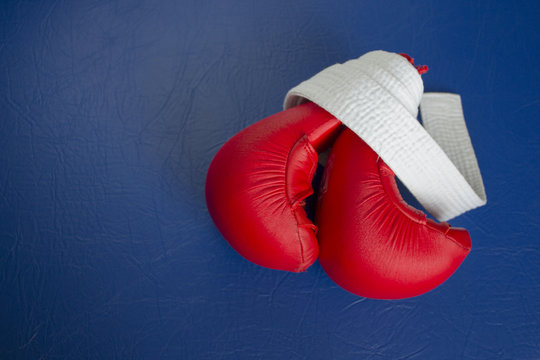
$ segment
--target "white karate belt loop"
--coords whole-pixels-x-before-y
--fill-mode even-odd
[[[400,55],[383,51],[372,51],[356,59],[329,67],[289,91],[284,102],[285,110],[307,101],[312,101],[336,117],[359,136],[382,158],[425,209],[440,221],[446,221],[476,207],[486,204],[486,196],[479,168],[466,126],[459,95],[447,93],[423,93],[423,82],[415,67]],[[419,105],[421,111],[423,126],[417,120]]]

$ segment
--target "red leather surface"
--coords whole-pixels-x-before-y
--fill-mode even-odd
[[[397,188],[392,170],[379,158],[377,154],[354,133],[347,128],[337,139],[331,152],[321,184],[316,217],[319,228],[320,263],[329,276],[346,290],[361,296],[382,299],[391,299],[411,297],[427,292],[445,281],[457,268],[469,252],[471,245],[468,233],[465,229],[452,228],[446,223],[437,224],[421,212],[407,205],[402,199]]]
[[[302,201],[313,193],[311,182],[317,166],[317,153],[332,141],[340,130],[341,123],[326,111],[311,103],[307,103],[264,119],[245,129],[229,140],[217,153],[208,170],[206,185],[206,200],[209,211],[216,225],[229,244],[248,260],[265,267],[298,272],[306,269],[318,258],[318,246],[315,235],[316,227],[306,216]]]

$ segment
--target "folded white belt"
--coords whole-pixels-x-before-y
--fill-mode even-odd
[[[372,51],[356,59],[329,67],[289,91],[283,103],[286,109],[310,100],[323,108],[340,120],[360,137],[382,158],[425,209],[440,221],[445,221],[486,203],[486,197],[482,178],[466,126],[459,95],[446,93],[423,93],[423,82],[416,69],[401,55],[382,51]],[[423,127],[417,119],[419,105],[421,112]]]

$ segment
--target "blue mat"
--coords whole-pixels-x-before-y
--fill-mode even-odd
[[[539,181],[540,139],[539,2],[479,1],[393,2],[370,1],[341,4],[325,1],[61,1],[3,1],[0,8],[0,359],[540,359],[540,190]],[[468,228],[474,249],[459,269],[446,283],[426,295],[402,301],[379,301],[360,298],[341,289],[328,278],[318,263],[300,275],[259,268],[243,259],[222,238],[209,217],[204,200],[205,173],[214,154],[227,139],[251,123],[280,110],[285,91],[325,67],[376,49],[408,53],[431,69],[424,77],[426,91],[450,91],[462,94],[464,110],[486,186],[488,205],[453,220],[452,225]]]

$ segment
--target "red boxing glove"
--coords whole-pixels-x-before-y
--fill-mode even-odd
[[[345,289],[362,296],[383,299],[393,299],[417,296],[432,289],[444,281],[456,270],[471,249],[468,231],[427,219],[423,213],[405,204],[398,191],[393,172],[382,160],[377,153],[391,165],[423,205],[439,219],[449,219],[469,209],[485,204],[485,195],[479,170],[474,168],[474,153],[462,118],[453,115],[445,125],[452,125],[462,137],[457,142],[432,128],[449,152],[449,156],[415,119],[423,90],[423,84],[418,74],[427,71],[426,67],[414,67],[413,59],[381,51],[374,51],[354,60],[330,67],[289,91],[285,101],[287,110],[262,120],[237,134],[218,151],[209,168],[206,185],[206,196],[209,212],[219,230],[232,247],[249,260],[264,267],[297,272],[304,270],[312,264],[320,253],[320,262],[330,277]],[[326,166],[317,206],[318,244],[315,235],[317,227],[309,221],[303,208],[303,200],[312,193],[311,182],[316,168],[318,153],[334,140],[340,130],[340,122],[331,112],[362,137],[347,129],[338,137]],[[439,116],[441,103],[429,101],[427,114]],[[458,169],[448,156],[466,162]],[[438,99],[456,101],[455,97],[439,95]],[[453,151],[466,146],[465,152]],[[378,151],[374,151],[362,139]]]
[[[468,231],[458,228],[452,228],[446,223],[438,223],[426,218],[425,214],[407,205],[400,196],[392,171],[366,143],[347,128],[336,140],[328,160],[321,184],[316,217],[319,228],[320,263],[328,275],[338,284],[350,292],[365,297],[381,299],[395,299],[417,296],[434,288],[446,280],[458,267],[469,252],[471,245]]]
[[[341,122],[324,110],[312,103],[306,103],[264,119],[238,133],[219,150],[209,167],[206,184],[206,199],[209,212],[219,230],[232,247],[248,260],[267,268],[299,272],[310,266],[318,258],[318,246],[315,234],[317,227],[307,218],[302,201],[313,192],[311,182],[316,169],[318,157],[317,153],[332,142],[340,129]]]

